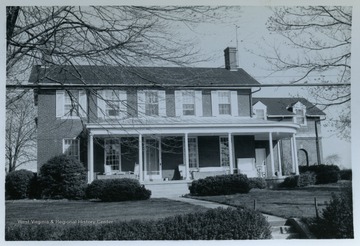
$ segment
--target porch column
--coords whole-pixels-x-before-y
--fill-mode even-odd
[[[282,175],[282,168],[281,153],[281,145],[280,147],[281,143],[281,140],[278,140],[277,147],[278,160],[279,170],[279,175],[277,175],[281,177]]]
[[[232,134],[230,133],[228,133],[228,140],[229,156],[229,160],[230,170],[230,174],[233,174],[234,172],[233,156],[233,151],[232,138]]]
[[[292,172],[295,173],[296,173],[295,161],[294,154],[294,146],[293,139],[291,136],[290,141],[291,152],[292,164]]]
[[[94,169],[93,152],[94,152],[93,147],[93,134],[90,132],[89,131],[88,138],[88,172],[88,183],[91,183],[94,179]]]
[[[139,142],[138,140],[139,144],[138,148],[139,164],[139,177],[140,181],[143,181],[143,159],[142,142],[142,134],[139,134]]]
[[[300,174],[299,173],[298,159],[297,152],[296,137],[294,133],[292,138],[293,140],[294,156],[295,172],[296,175]]]
[[[188,140],[188,133],[185,133],[185,138],[184,136],[185,144],[185,173],[186,171],[185,176],[186,180],[189,180],[190,179],[189,174],[189,157]]]
[[[274,160],[273,145],[272,133],[270,131],[269,133],[269,145],[270,153],[271,169],[271,174],[272,178],[274,175],[274,171],[275,169],[274,164]]]

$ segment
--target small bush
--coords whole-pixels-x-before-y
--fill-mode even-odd
[[[77,160],[73,158],[63,155],[57,156],[51,159],[41,167],[39,177],[39,183],[41,187],[41,194],[42,198],[63,199],[61,198],[74,199],[81,199],[85,196],[86,180],[86,171],[83,165]]]
[[[313,172],[316,174],[316,184],[320,184],[335,183],[339,180],[340,176],[340,170],[338,166],[334,165],[327,165],[321,164],[323,165],[303,166],[299,167],[300,174],[308,171]]]
[[[310,172],[308,171],[300,174],[297,182],[297,186],[300,187],[304,187],[310,185],[314,185],[316,182],[316,174],[314,172]]]
[[[293,188],[297,187],[299,178],[299,175],[293,175],[295,176],[290,176],[285,178],[283,182],[279,185],[279,187],[284,188]]]
[[[353,205],[352,192],[351,187],[346,187],[341,194],[337,195],[333,194],[332,198],[330,202],[322,212],[322,215],[317,219],[313,219],[310,224],[310,228],[315,235],[319,238],[326,239],[335,238],[339,239],[344,238],[354,238],[353,217]]]
[[[285,179],[280,185],[280,187],[285,188],[289,188],[304,187],[310,185],[314,185],[316,182],[316,176],[314,172],[305,172],[298,175],[290,176],[285,178]]]
[[[5,193],[6,199],[23,199],[33,197],[34,189],[35,189],[34,184],[36,181],[36,177],[34,173],[30,171],[26,170],[16,170],[6,175],[5,184]]]
[[[149,199],[151,195],[151,191],[146,189],[143,185],[140,185],[139,181],[134,179],[125,178],[121,179],[117,179],[95,180],[89,185],[86,190],[87,198],[92,199],[99,199],[106,202],[118,201],[137,200],[144,200]]]
[[[350,169],[343,169],[345,170],[341,170],[340,173],[340,179],[343,180],[352,180],[352,170]]]
[[[250,190],[249,180],[246,175],[240,174],[233,174],[231,175],[222,175],[211,177],[206,177],[206,178],[193,181],[189,187],[190,193],[191,195],[202,196],[225,195],[239,193],[248,193]]]
[[[267,184],[265,179],[263,178],[249,178],[249,183],[250,189],[256,188],[261,189],[263,189],[267,188]]]
[[[136,220],[127,222],[117,222],[106,224],[84,225],[85,224],[67,225],[51,224],[29,225],[22,225],[16,224],[6,226],[5,239],[8,240],[104,240],[234,240],[257,239],[267,239],[271,238],[271,233],[269,224],[263,215],[256,211],[245,209],[226,209],[218,208],[209,210],[205,212],[188,214],[175,216],[155,221],[140,221]]]

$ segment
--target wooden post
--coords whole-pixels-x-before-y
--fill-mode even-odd
[[[255,211],[256,209],[256,200],[255,198],[253,202],[254,208]]]
[[[315,211],[317,220],[319,217],[318,210],[318,206],[316,197],[314,197]]]

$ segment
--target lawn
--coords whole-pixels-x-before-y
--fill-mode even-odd
[[[170,216],[206,210],[206,208],[185,203],[166,199],[155,199],[139,201],[111,202],[74,201],[62,200],[22,200],[6,201],[5,205],[6,219],[6,224],[13,223],[23,223],[27,221],[31,223],[34,221],[53,221],[57,220],[66,222],[67,221],[126,221],[135,219],[150,220],[164,218]]]
[[[216,202],[224,204],[243,207],[254,208],[254,202],[256,205],[256,209],[262,212],[286,218],[297,217],[316,217],[314,198],[317,200],[319,214],[325,207],[326,203],[330,201],[332,193],[337,193],[341,191],[342,187],[349,184],[349,182],[340,182],[336,184],[320,185],[288,190],[268,190],[252,189],[248,194],[241,194],[214,196],[195,197],[199,199]]]

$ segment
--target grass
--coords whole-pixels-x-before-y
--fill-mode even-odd
[[[53,220],[68,221],[82,220],[97,221],[127,221],[136,219],[147,220],[153,220],[181,214],[208,210],[205,208],[186,203],[165,199],[158,199],[154,198],[149,200],[120,202],[111,202],[107,203],[103,202],[81,201],[55,200],[20,200],[6,201],[5,206],[6,220],[6,224],[13,223],[19,223],[19,221],[49,221]]]
[[[333,193],[337,193],[341,191],[343,185],[345,185],[349,182],[339,182],[338,184],[320,185],[288,190],[268,190],[252,189],[248,194],[241,194],[214,196],[195,197],[199,199],[216,202],[224,204],[242,207],[254,208],[254,200],[256,205],[256,209],[261,212],[285,218],[300,217],[316,217],[314,198],[317,200],[319,214],[325,206],[327,202],[329,202]]]

